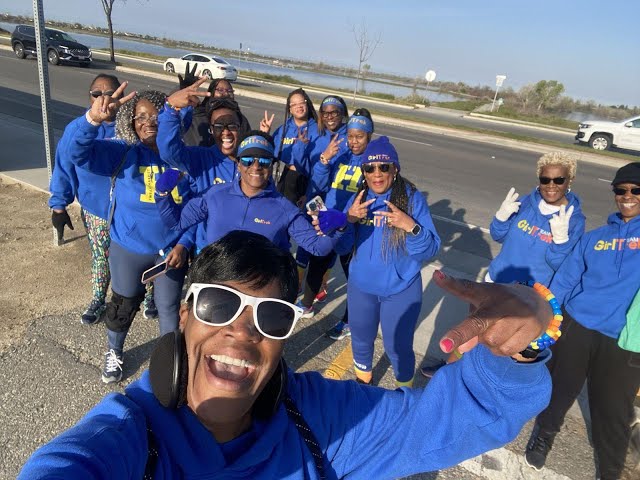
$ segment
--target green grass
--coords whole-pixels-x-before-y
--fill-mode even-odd
[[[248,76],[252,78],[271,81],[290,84],[297,85],[302,85],[301,82],[288,75],[276,75],[251,71],[247,71]]]
[[[116,56],[118,54],[144,58],[148,59],[159,60],[164,62],[166,59],[166,57],[161,56],[149,53],[139,52],[123,49],[116,49],[115,52]],[[108,52],[108,48],[106,51]]]
[[[509,108],[502,107],[497,111],[492,113],[487,111],[485,114],[501,118],[505,118],[530,122],[551,126],[566,128],[574,130],[577,130],[579,122],[565,119],[564,118],[551,115],[540,115],[530,114],[528,115]]]
[[[457,100],[459,101],[442,102],[438,102],[437,106],[442,108],[446,108],[464,111],[471,112],[487,102],[484,100]]]

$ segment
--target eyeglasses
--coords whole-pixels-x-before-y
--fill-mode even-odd
[[[294,108],[299,107],[306,106],[307,102],[305,99],[303,102],[292,104],[289,105],[290,108]]]
[[[213,123],[209,129],[209,133],[213,134],[214,133],[220,133],[227,129],[232,132],[236,132],[238,131],[240,127],[238,124],[234,123]]]
[[[388,173],[392,164],[390,163],[380,163],[376,164],[372,163],[367,163],[362,165],[362,169],[365,173],[369,174],[373,173],[376,169],[377,168],[380,172],[384,173]]]
[[[158,119],[158,115],[152,115],[150,116],[146,114],[140,114],[133,117],[134,120],[141,124],[146,124],[150,122],[152,122],[157,123]]]
[[[333,110],[331,111],[321,111],[321,114],[323,118],[336,118],[340,116],[342,116],[342,112],[339,110]]]
[[[269,158],[249,157],[240,157],[239,161],[241,165],[247,168],[253,165],[256,160],[259,167],[268,168],[272,165],[273,159]]]
[[[612,190],[614,194],[620,196],[624,195],[628,192],[629,192],[633,195],[640,195],[640,187],[633,187],[629,189],[622,188],[618,187],[614,187]]]
[[[229,96],[233,94],[234,92],[234,90],[233,89],[215,88],[214,91],[220,94]]]
[[[539,179],[540,184],[545,185],[546,185],[552,182],[557,185],[561,185],[565,183],[566,179],[565,177],[561,177],[549,178],[551,177],[540,176]]]
[[[278,340],[285,339],[289,337],[302,314],[302,309],[284,300],[272,298],[259,298],[244,294],[224,285],[195,283],[190,286],[186,296],[187,301],[193,294],[193,313],[196,319],[205,324],[220,327],[230,325],[240,316],[246,306],[252,306],[254,324],[259,332],[265,337]]]
[[[114,90],[100,91],[102,90],[92,90],[88,92],[90,93],[90,95],[94,98],[98,98],[102,96],[111,96],[115,93]]]

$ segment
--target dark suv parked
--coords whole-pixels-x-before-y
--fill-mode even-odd
[[[86,46],[79,43],[66,33],[62,31],[54,29],[46,28],[45,33],[46,40],[47,58],[50,63],[56,65],[62,62],[76,63],[85,66],[91,65],[92,57],[91,50]],[[15,54],[18,58],[23,59],[29,54],[36,55],[36,47],[35,30],[33,26],[25,25],[17,25],[11,37],[11,44]]]

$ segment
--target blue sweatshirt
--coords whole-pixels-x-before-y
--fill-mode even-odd
[[[624,223],[617,212],[608,216],[608,224],[584,234],[566,260],[559,269],[551,282],[550,289],[571,316],[582,325],[587,328],[617,339],[626,321],[626,313],[640,287],[640,216],[636,217],[628,222]]]
[[[226,156],[214,145],[210,147],[186,146],[180,134],[183,130],[181,114],[185,109],[177,110],[164,108],[159,112],[157,141],[160,157],[171,166],[187,173],[193,180],[196,186],[194,194],[204,194],[213,185],[232,181],[237,176],[237,163]],[[206,239],[206,220],[196,226],[196,248],[198,252],[209,243]]]
[[[297,171],[310,171],[309,167],[303,160],[304,148],[306,145],[302,142],[298,141],[298,134],[299,130],[306,130],[307,139],[311,142],[315,142],[319,135],[317,122],[311,117],[306,124],[300,127],[297,126],[293,117],[289,117],[286,123],[278,127],[273,136],[276,153],[279,159],[288,165],[294,165]],[[294,151],[293,145],[297,143],[302,147],[295,150],[296,155],[293,155]],[[280,148],[280,142],[282,142],[282,146]]]
[[[193,246],[195,228],[185,232],[172,230],[165,226],[161,220],[155,202],[155,183],[157,179],[168,166],[156,153],[141,143],[130,146],[119,140],[96,140],[98,127],[91,125],[83,115],[70,124],[70,138],[64,154],[77,166],[99,175],[110,177],[121,163],[126,153],[126,159],[117,177],[113,196],[116,203],[113,220],[110,231],[111,239],[131,252],[139,254],[157,254],[160,249],[166,249],[179,243],[189,249]],[[188,201],[192,195],[189,180],[185,176],[171,193],[179,203]]]
[[[65,145],[68,141],[68,125],[56,148],[55,163],[51,178],[49,187],[51,195],[48,202],[50,208],[63,210],[77,198],[83,209],[94,215],[106,220],[108,216],[110,182],[110,178],[92,173],[84,169],[75,167],[61,152],[65,150]],[[109,139],[115,137],[115,122],[103,122],[98,129],[96,139]]]
[[[335,134],[338,134],[338,138],[342,140],[339,145],[339,150],[336,157],[348,150],[347,140],[346,142],[347,132],[346,124],[343,124],[337,131],[333,132],[326,130],[320,134],[313,140],[305,144],[301,142],[294,142],[291,154],[294,158],[301,158],[301,168],[296,167],[299,172],[308,178],[311,176],[314,166],[319,160],[320,156],[327,147]]]
[[[359,289],[367,293],[384,297],[400,292],[413,282],[420,273],[423,262],[428,260],[436,254],[440,246],[440,240],[432,220],[428,206],[424,197],[418,190],[410,197],[411,216],[421,227],[421,232],[415,236],[406,234],[406,250],[393,250],[384,255],[382,247],[386,222],[385,217],[374,215],[374,211],[388,211],[385,200],[390,201],[391,189],[384,194],[378,195],[369,190],[365,200],[376,199],[369,207],[368,216],[355,224],[349,224],[336,249],[337,253],[342,254],[348,253],[355,243],[356,250],[349,265],[349,282],[355,282]],[[345,212],[352,205],[355,198],[354,196],[345,207]]]
[[[157,205],[163,221],[168,228],[183,230],[205,220],[207,221],[206,239],[208,244],[213,243],[232,230],[247,230],[262,235],[270,240],[280,248],[286,251],[290,250],[289,236],[293,237],[298,245],[314,255],[323,256],[331,252],[341,233],[337,232],[329,236],[319,235],[300,210],[278,192],[271,180],[265,189],[253,197],[247,197],[241,189],[240,180],[216,186],[208,190],[203,196],[192,199],[183,206],[177,205],[169,196],[157,198]]]
[[[314,165],[311,182],[312,196],[321,195],[325,200],[325,205],[329,208],[334,208],[342,211],[351,198],[356,194],[362,182],[363,177],[361,169],[361,161],[362,155],[354,155],[349,149],[345,152],[336,156],[326,165],[319,161]]]
[[[287,391],[311,429],[329,465],[325,464],[327,479],[379,480],[403,477],[418,473],[444,469],[512,441],[528,420],[545,408],[550,398],[551,382],[545,362],[550,356],[548,351],[542,353],[539,361],[520,365],[509,358],[494,356],[481,344],[456,362],[441,369],[424,389],[406,389],[390,390],[360,385],[352,381],[325,380],[318,372],[289,373]],[[230,442],[220,444],[186,405],[174,411],[162,407],[153,396],[148,371],[126,389],[126,395],[111,392],[74,426],[36,451],[21,470],[18,480],[35,480],[55,478],[107,480],[142,478],[148,455],[147,424],[156,438],[158,457],[154,479],[259,479],[315,480],[319,478],[311,455],[295,424],[289,419],[283,404],[268,421],[254,421],[249,430]],[[327,409],[337,413],[327,417]]]
[[[585,217],[581,210],[581,203],[577,195],[571,192],[567,192],[568,208],[573,205],[574,211],[569,222],[569,241],[559,245],[553,243],[549,221],[553,215],[542,215],[538,206],[542,198],[536,187],[529,195],[522,197],[519,211],[503,222],[494,217],[490,226],[490,232],[493,239],[503,245],[501,251],[491,262],[489,268],[489,275],[494,282],[509,283],[516,281],[525,282],[532,280],[548,286],[555,272],[569,254],[584,232],[585,228]]]

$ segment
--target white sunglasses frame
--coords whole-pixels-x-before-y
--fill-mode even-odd
[[[195,319],[208,326],[217,327],[223,327],[231,324],[239,317],[247,306],[252,306],[254,324],[259,333],[265,337],[276,340],[283,340],[289,338],[293,332],[298,321],[303,314],[303,310],[299,307],[291,303],[281,299],[273,298],[260,298],[248,295],[225,285],[218,284],[198,283],[191,283],[184,300],[189,301],[190,296],[193,296],[192,305],[192,311]],[[228,321],[218,324],[213,324],[202,319],[198,315],[196,311],[196,306],[199,293],[204,289],[209,287],[229,291],[239,296],[241,303],[237,311]],[[263,301],[272,301],[286,305],[291,307],[294,313],[294,318],[290,329],[286,336],[282,337],[276,337],[265,333],[259,325],[257,317],[257,308]]]

